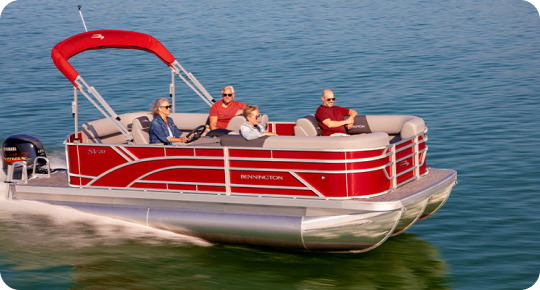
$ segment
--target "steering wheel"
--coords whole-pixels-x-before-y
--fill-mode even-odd
[[[206,130],[206,125],[201,125],[190,131],[186,136],[186,138],[189,140],[185,142],[187,143],[190,143],[200,138],[202,133]],[[193,135],[193,136],[191,139],[190,137]]]

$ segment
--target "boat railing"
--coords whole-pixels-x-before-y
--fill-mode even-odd
[[[29,179],[39,177],[44,177],[51,178],[51,171],[50,162],[48,158],[43,156],[36,156],[33,163],[32,174],[29,178],[28,173],[28,165],[26,161],[18,161],[8,164],[7,169],[6,179],[6,183],[22,183],[27,184]],[[46,165],[47,170],[47,174],[40,174],[35,172],[38,166],[38,160],[44,160]],[[17,168],[21,167],[21,179],[15,179],[15,173]]]
[[[426,134],[428,130],[427,126],[422,133],[416,135],[406,139],[400,141],[395,144],[397,147],[401,144],[405,144],[410,141],[411,143],[401,147],[396,150],[396,154],[398,153],[412,148],[413,153],[411,153],[396,160],[396,164],[404,161],[411,157],[414,157],[414,166],[410,168],[399,173],[396,177],[403,175],[410,172],[410,171],[414,171],[414,176],[398,185],[402,185],[413,180],[415,180],[421,177],[420,168],[422,168],[425,164],[428,147],[425,143],[429,140]],[[424,144],[424,148],[420,149],[420,144]]]

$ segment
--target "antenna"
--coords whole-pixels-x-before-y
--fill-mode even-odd
[[[81,9],[81,5],[79,5],[78,8],[80,15],[81,18],[85,29],[86,31],[87,33],[88,31],[84,20]]]

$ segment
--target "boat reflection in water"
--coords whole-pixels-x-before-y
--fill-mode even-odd
[[[80,286],[91,285],[100,288],[154,288],[172,289],[181,284],[183,289],[257,289],[263,282],[267,289],[428,289],[450,289],[447,273],[447,263],[439,258],[439,253],[436,247],[412,234],[406,233],[388,241],[375,250],[361,254],[340,254],[267,251],[263,249],[218,245],[211,247],[179,248],[157,247],[138,245],[131,245],[126,248],[118,247],[117,262],[106,260],[90,260],[74,266],[74,282]],[[131,256],[133,252],[144,252],[147,256]],[[115,281],[113,277],[127,277]]]
[[[406,233],[391,238],[376,249],[362,254],[336,254],[274,250],[270,251],[260,248],[225,245],[212,245],[196,238],[173,234],[120,221],[78,212],[74,210],[25,201],[2,201],[0,205],[0,225],[1,255],[3,263],[10,264],[9,271],[1,274],[7,284],[15,289],[52,288],[129,289],[255,289],[263,283],[269,288],[290,289],[323,289],[333,287],[341,289],[450,289],[446,262],[440,258],[440,253],[434,245],[421,239],[415,234]]]

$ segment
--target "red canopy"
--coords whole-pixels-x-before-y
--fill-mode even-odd
[[[150,52],[154,54],[169,66],[176,60],[165,47],[158,41],[154,38],[146,34],[136,32],[115,30],[98,30],[83,33],[73,36],[59,43],[52,49],[51,56],[58,69],[76,86],[75,80],[79,74],[68,62],[70,58],[82,52],[89,50],[108,48],[136,49]]]

